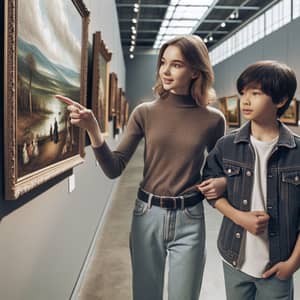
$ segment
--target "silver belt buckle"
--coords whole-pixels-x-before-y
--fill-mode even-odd
[[[185,200],[184,196],[180,196],[181,202],[181,210],[184,210],[184,198]]]

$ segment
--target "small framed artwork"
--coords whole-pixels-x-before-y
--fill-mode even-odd
[[[125,125],[127,125],[129,117],[129,106],[128,101],[126,101],[125,106]]]
[[[229,127],[239,127],[240,125],[240,114],[239,99],[237,95],[233,95],[233,96],[224,97],[220,99],[219,100],[219,106],[220,110],[224,113],[227,123]]]
[[[116,128],[119,129],[122,127],[121,121],[121,117],[122,101],[122,95],[123,93],[122,88],[118,88],[118,90],[116,102]]]
[[[95,116],[99,124],[101,131],[104,135],[108,135],[109,129],[108,130],[109,110],[109,62],[111,59],[111,53],[107,49],[101,37],[101,32],[95,32],[93,38],[93,63],[92,98],[92,109]]]
[[[284,123],[288,125],[293,125],[297,126],[298,124],[298,108],[299,104],[295,97],[293,98],[289,106],[282,116],[281,115],[280,120]]]
[[[113,72],[111,74],[110,72],[109,86],[110,84],[109,95],[109,120],[111,121],[116,114],[116,100],[118,92],[118,81],[117,74]]]
[[[17,0],[4,0],[5,29],[4,34],[4,138],[5,176],[5,199],[15,199],[28,192],[41,184],[83,162],[84,148],[84,132],[70,123],[66,104],[59,101],[54,97],[57,93],[73,99],[82,105],[86,105],[87,63],[88,33],[89,13],[82,0],[63,0],[56,2],[57,6],[53,10],[53,3],[48,0],[29,0],[25,1]]]

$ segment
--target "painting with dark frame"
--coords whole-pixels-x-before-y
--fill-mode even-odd
[[[5,152],[5,199],[15,199],[43,183],[83,162],[84,148],[84,132],[70,124],[66,105],[55,98],[57,93],[71,98],[85,106],[88,33],[89,13],[82,0],[64,0],[58,1],[46,0],[37,1],[33,0],[22,1],[14,0],[5,0],[4,63],[4,110],[5,126],[4,130]]]
[[[116,128],[119,129],[122,127],[121,122],[121,115],[122,99],[122,92],[123,94],[122,88],[118,88],[118,90],[116,102]]]
[[[118,81],[117,74],[113,72],[111,74],[110,72],[109,86],[110,84],[109,95],[109,120],[112,120],[113,118],[116,114],[116,101],[118,90]]]
[[[281,115],[280,120],[284,123],[288,125],[292,125],[296,126],[298,125],[298,121],[299,115],[298,117],[299,111],[298,112],[299,106],[299,104],[295,97],[293,98],[289,106],[282,116]]]
[[[219,107],[224,114],[226,119],[226,121],[229,127],[239,127],[240,125],[240,114],[239,99],[237,95],[233,95],[233,96],[224,97],[219,99]]]
[[[104,42],[101,38],[101,34],[99,31],[94,33],[93,46],[93,73],[92,96],[92,109],[97,120],[99,124],[101,131],[104,135],[109,135],[109,126],[108,122],[109,118],[109,98],[109,62],[111,59],[111,53],[107,49]]]

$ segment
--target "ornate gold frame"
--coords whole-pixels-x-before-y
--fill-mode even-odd
[[[4,23],[4,96],[4,134],[5,180],[5,198],[12,200],[16,199],[25,193],[63,172],[83,162],[84,150],[84,131],[80,130],[79,145],[79,152],[78,154],[58,162],[19,178],[18,177],[18,160],[16,131],[17,127],[17,82],[18,62],[17,58],[18,14],[18,0],[5,0],[4,5],[4,14],[5,18]],[[82,18],[81,70],[80,101],[85,106],[86,98],[87,68],[88,27],[89,21],[89,12],[81,0],[71,0]]]

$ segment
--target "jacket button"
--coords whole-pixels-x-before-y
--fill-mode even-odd
[[[242,202],[244,206],[245,204],[245,207],[248,203],[248,200],[244,199]]]
[[[236,234],[235,232],[235,237],[238,239],[240,239],[241,236],[239,232],[237,232]]]
[[[232,262],[233,266],[236,266],[237,265],[236,261],[234,261]]]
[[[248,170],[246,173],[247,176],[251,176],[252,175],[251,171]]]

